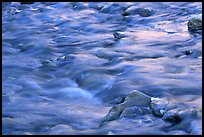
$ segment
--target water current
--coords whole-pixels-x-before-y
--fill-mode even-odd
[[[189,31],[187,24],[189,19],[193,16],[202,14],[202,2],[196,2],[95,2],[48,2],[20,3],[16,2],[8,3],[3,2],[2,5],[2,90],[2,130],[3,134],[166,134],[192,134],[183,129],[188,128],[184,123],[183,127],[175,129],[170,127],[168,122],[152,115],[145,115],[134,118],[121,118],[110,122],[102,127],[99,126],[100,121],[109,111],[111,107],[117,103],[117,98],[125,96],[133,90],[137,90],[149,96],[157,98],[168,98],[191,108],[198,108],[202,110],[202,33],[194,33]],[[124,12],[131,7],[144,8],[153,10],[151,15],[133,14],[125,16]],[[192,117],[188,119],[196,127],[199,134],[202,129],[202,118]]]

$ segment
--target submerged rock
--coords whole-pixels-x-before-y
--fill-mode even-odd
[[[100,11],[101,13],[112,14],[120,14],[124,12],[125,8],[123,5],[119,4],[110,4],[112,5],[107,5],[103,7]]]
[[[60,125],[55,126],[49,129],[48,134],[51,135],[56,135],[63,134],[61,135],[73,134],[74,133],[74,129],[71,127],[67,125],[60,124]]]
[[[202,15],[197,15],[199,16],[192,17],[188,22],[188,29],[191,31],[202,30]]]
[[[73,5],[73,9],[76,10],[83,10],[88,8],[89,7],[82,2],[74,2]]]
[[[154,11],[150,8],[143,8],[145,9],[141,9],[139,13],[140,16],[144,17],[148,17],[153,15]]]

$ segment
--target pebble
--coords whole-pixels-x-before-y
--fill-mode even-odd
[[[116,32],[113,34],[115,39],[120,39],[125,37],[127,36],[123,33],[119,32]]]
[[[184,55],[188,55],[192,54],[192,51],[191,50],[187,50],[183,52],[186,54]]]

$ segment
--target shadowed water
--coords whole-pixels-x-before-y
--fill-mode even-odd
[[[100,120],[108,113],[111,106],[117,103],[116,98],[125,96],[133,90],[136,89],[152,97],[163,97],[171,99],[175,102],[182,103],[190,108],[202,108],[202,34],[189,32],[187,25],[188,21],[191,17],[202,13],[202,3],[194,2],[158,2],[148,3],[144,2],[110,3],[101,2],[77,3],[59,2],[57,3],[51,2],[24,4],[14,2],[10,3],[2,3],[2,98],[2,130],[3,134],[191,134],[182,129],[187,128],[187,124],[183,124],[181,130],[169,128],[169,123],[151,115],[141,116],[135,119],[128,118],[124,118],[113,121],[102,127],[99,127]],[[150,8],[154,11],[152,15],[147,17],[137,14],[124,16],[123,12],[131,6],[135,6],[139,8]],[[199,133],[202,129],[202,119],[192,117],[189,121],[194,122],[194,125],[198,127]],[[186,54],[186,51],[191,51],[191,54]]]

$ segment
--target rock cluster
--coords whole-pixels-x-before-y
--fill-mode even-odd
[[[202,115],[200,114],[202,110],[198,109],[190,109],[186,106],[183,104],[176,104],[169,101],[168,99],[164,98],[154,98],[147,95],[137,90],[135,90],[126,96],[124,102],[123,102],[112,107],[106,116],[104,116],[101,122],[100,126],[104,125],[107,122],[115,120],[124,117],[132,118],[136,118],[137,116],[142,115],[151,114],[157,117],[159,117],[164,121],[172,123],[172,125],[169,129],[170,132],[174,130],[182,130],[190,134],[202,134],[201,126],[194,127],[189,119],[194,118],[198,118],[198,119],[202,117]],[[199,125],[197,121],[195,124]]]

